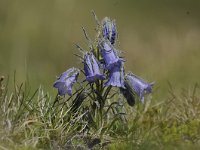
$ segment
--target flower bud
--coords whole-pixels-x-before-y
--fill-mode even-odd
[[[116,40],[117,35],[117,31],[115,22],[114,20],[110,20],[110,18],[106,17],[105,17],[102,22],[102,28],[103,26],[102,33],[104,38],[109,40],[111,44],[114,44]]]

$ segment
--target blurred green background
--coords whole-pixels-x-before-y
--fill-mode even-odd
[[[82,65],[72,53],[79,53],[73,44],[78,43],[86,49],[86,42],[81,27],[84,26],[92,39],[95,34],[95,22],[90,10],[95,11],[99,19],[108,16],[116,20],[119,34],[119,42],[116,47],[125,52],[124,54],[126,61],[126,71],[131,71],[149,81],[156,81],[156,85],[154,94],[161,97],[168,93],[168,81],[172,84],[175,89],[186,88],[190,87],[200,82],[200,0],[153,0],[151,1],[145,0],[86,0],[82,1],[74,0],[0,0],[0,74],[5,76],[9,75],[12,77],[16,69],[16,77],[18,82],[22,82],[28,79],[33,89],[41,85],[50,92],[57,92],[52,88],[52,84],[58,75],[70,67],[74,66],[77,67]]]

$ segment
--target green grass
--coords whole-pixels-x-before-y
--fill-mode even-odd
[[[85,121],[83,110],[77,111],[77,114],[70,113],[70,100],[67,101],[67,97],[63,98],[60,97],[58,103],[54,104],[55,95],[43,91],[41,87],[37,89],[34,93],[30,93],[26,84],[17,85],[14,83],[13,91],[7,88],[7,84],[5,79],[1,79],[0,100],[0,138],[0,149],[22,149],[26,150],[37,149],[86,149],[90,148],[97,149],[101,148],[114,150],[115,149],[137,149],[141,150],[146,149],[161,149],[165,150],[172,149],[198,149],[200,145],[200,90],[199,86],[195,84],[194,88],[183,90],[179,94],[178,92],[174,93],[172,88],[169,84],[169,98],[159,101],[154,98],[154,94],[147,97],[145,104],[138,103],[133,107],[128,106],[125,101],[121,101],[124,107],[123,111],[126,115],[121,115],[118,120],[113,121],[112,115],[108,113],[107,119],[104,124],[96,128],[90,127],[89,131],[86,126],[90,123]]]

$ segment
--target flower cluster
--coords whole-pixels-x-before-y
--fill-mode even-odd
[[[124,59],[120,56],[120,52],[115,48],[115,44],[117,39],[117,31],[115,21],[107,17],[105,17],[99,26],[100,33],[97,38],[97,45],[92,45],[88,51],[84,50],[82,58],[83,66],[83,71],[85,78],[83,81],[87,81],[90,85],[92,84],[96,84],[96,87],[100,87],[99,82],[101,82],[101,89],[104,89],[106,87],[115,87],[119,88],[121,93],[126,99],[129,105],[132,106],[135,104],[135,100],[136,96],[144,103],[144,95],[152,92],[152,88],[154,83],[148,83],[139,77],[130,72],[125,75],[124,66]],[[53,86],[58,89],[58,94],[62,96],[63,95],[68,94],[70,97],[72,94],[72,88],[74,84],[77,80],[80,73],[80,70],[76,68],[69,68],[66,72],[62,73]],[[103,93],[97,90],[91,92],[97,93],[100,95]]]

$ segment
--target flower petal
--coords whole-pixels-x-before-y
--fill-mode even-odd
[[[130,88],[126,87],[126,83],[125,86],[126,88],[120,88],[120,91],[126,99],[128,103],[130,106],[134,106],[135,104],[135,97],[134,93],[130,90],[128,89]]]
[[[117,52],[111,44],[105,40],[104,39],[101,43],[101,53],[103,58],[105,62],[105,65],[106,69],[111,70],[113,66],[119,63],[123,62],[123,61],[119,56]]]
[[[108,85],[119,87],[125,88],[124,85],[124,71],[122,63],[118,65],[116,65],[111,69],[113,70],[110,70],[109,74],[109,78],[107,82],[106,81],[105,86],[110,86]]]
[[[72,94],[72,88],[73,84],[77,81],[78,76],[80,72],[79,69],[73,68],[68,69],[66,72],[65,72],[61,74],[57,81],[55,82],[53,86],[58,89],[58,94],[61,95],[61,96],[66,94],[66,93],[71,96]]]
[[[97,60],[93,54],[94,53],[86,53],[84,59],[84,72],[85,70],[86,80],[89,82],[94,82],[97,80],[95,79],[104,80],[105,78],[105,77],[102,73],[101,75],[100,68],[100,67]]]
[[[125,77],[125,83],[129,85],[129,86],[138,96],[143,103],[144,101],[144,95],[147,94],[151,93],[152,92],[152,88],[154,84],[155,83],[150,83],[150,84],[144,81],[144,80],[137,76],[131,73],[128,73]]]

